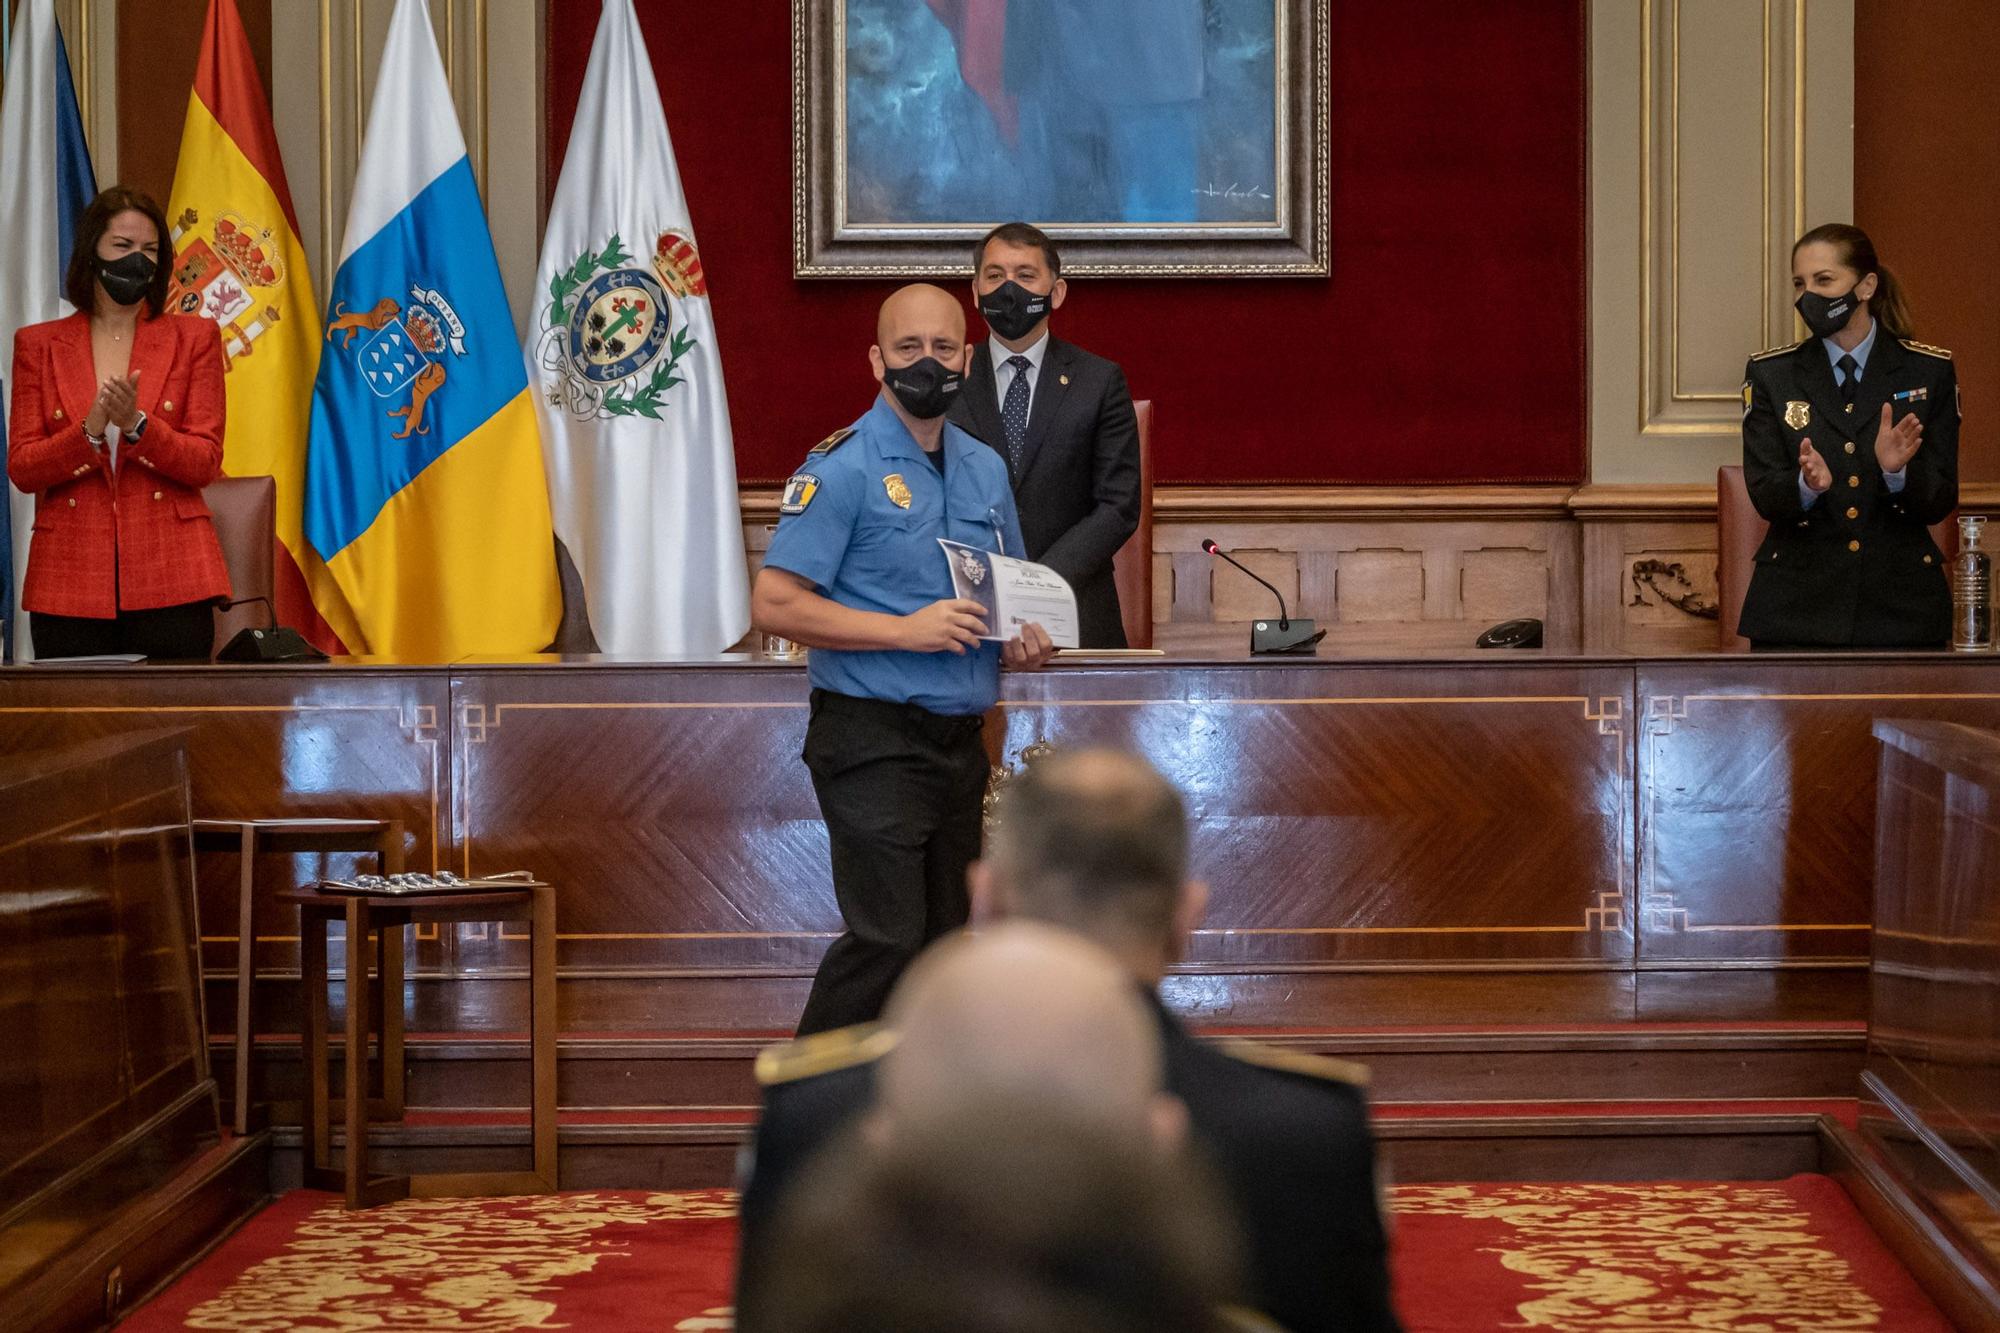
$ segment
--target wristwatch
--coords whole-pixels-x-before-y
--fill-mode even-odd
[[[135,424],[126,438],[135,443],[141,439],[148,424],[149,419],[145,413],[141,411]]]

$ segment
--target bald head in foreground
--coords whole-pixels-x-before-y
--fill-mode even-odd
[[[753,1327],[812,1333],[948,1330],[958,1333],[1121,1333],[1209,1333],[1223,1327],[1220,1307],[1235,1297],[1240,1275],[1240,1230],[1209,1170],[1185,1153],[1185,1114],[1162,1089],[1161,1043],[1139,994],[1111,957],[1071,932],[1017,921],[942,941],[910,970],[890,1001],[883,1027],[897,1039],[881,1062],[880,1097],[867,1117],[819,1155],[774,1226],[768,1267],[775,1280],[742,1313]]]
[[[985,859],[972,869],[979,924],[1030,920],[1072,932],[1117,960],[1131,994],[1148,1012],[1165,1071],[1164,1086],[1185,1107],[1191,1142],[1215,1162],[1247,1230],[1251,1297],[1259,1309],[1293,1333],[1385,1333],[1398,1327],[1389,1299],[1385,1231],[1360,1068],[1255,1042],[1198,1039],[1161,1003],[1155,991],[1200,919],[1208,893],[1190,874],[1190,820],[1176,786],[1139,755],[1083,748],[1036,761],[1003,789]],[[774,1207],[811,1153],[878,1106],[891,1076],[878,1057],[895,1043],[901,1005],[887,1025],[769,1051],[758,1065],[767,1100],[743,1201],[743,1255],[739,1292],[757,1287],[760,1237]],[[1034,986],[1018,985],[995,1000],[994,1024],[1035,1003]],[[1076,1072],[1049,1070],[1046,1079],[1059,1088]]]
[[[924,954],[896,990],[884,1019],[898,1040],[883,1060],[876,1114],[889,1129],[945,1122],[1001,1100],[1018,1099],[1108,1130],[1145,1131],[1165,1142],[1177,1141],[1185,1125],[1179,1105],[1162,1091],[1163,1065],[1155,1026],[1140,993],[1108,954],[1070,932],[1023,920],[947,939]]]

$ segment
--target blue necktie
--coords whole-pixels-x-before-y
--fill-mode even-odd
[[[1008,387],[1002,407],[1002,420],[1010,468],[1018,475],[1022,464],[1030,407],[1030,386],[1028,374],[1032,364],[1026,356],[1013,355],[1005,363],[1015,371]]]

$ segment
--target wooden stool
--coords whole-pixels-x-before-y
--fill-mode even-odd
[[[302,1039],[308,1082],[305,1104],[306,1186],[341,1191],[350,1210],[409,1197],[463,1197],[554,1192],[557,1188],[555,910],[552,886],[536,883],[501,890],[394,897],[328,890],[295,890],[279,895],[300,907],[303,981],[306,999]],[[453,924],[472,921],[528,923],[531,934],[532,1169],[527,1171],[368,1176],[367,1167],[366,1075],[369,991],[366,979],[367,939],[371,933],[387,934],[417,923]],[[345,1099],[346,1153],[342,1172],[331,1170],[327,938],[329,922],[345,922],[347,950]],[[395,997],[399,1038],[402,981],[400,949],[381,948],[381,994]]]
[[[283,854],[373,853],[383,875],[403,872],[403,825],[396,820],[299,818],[295,819],[198,819],[191,821],[196,851],[237,851],[240,857],[234,1070],[233,1129],[239,1137],[252,1130],[252,1066],[258,1007],[255,1002],[254,935],[255,863],[260,852]],[[375,1000],[382,1020],[379,1035],[384,1052],[379,1098],[370,1103],[370,1114],[397,1121],[404,1113],[404,1068],[402,1058],[402,1006],[384,1004],[379,994]],[[401,974],[403,941],[399,932],[383,946],[396,952],[395,971]],[[393,1045],[395,1059],[387,1058]]]

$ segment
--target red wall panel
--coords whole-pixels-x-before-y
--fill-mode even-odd
[[[1906,285],[1917,338],[1952,349],[1967,414],[1960,436],[1960,481],[2000,481],[2000,435],[1988,426],[2000,397],[2000,320],[1995,320],[1987,272],[2000,245],[2000,209],[1994,205],[2000,178],[2000,84],[1992,76],[2000,51],[2000,7],[1989,0],[1933,0],[1915,7],[1901,0],[1860,0],[1855,9],[1854,219],[1876,243],[1878,256]]]
[[[1057,322],[1060,334],[1124,364],[1135,395],[1156,400],[1156,474],[1164,483],[1291,481],[1379,484],[1581,480],[1585,467],[1585,21],[1581,1],[1332,0],[1332,275],[1329,280],[1079,281]],[[791,277],[790,6],[778,0],[723,5],[638,0],[714,298],[743,481],[784,478],[814,442],[864,411],[873,389],[866,363],[875,307],[893,284]],[[599,7],[597,0],[550,0],[547,56],[549,189],[561,168]]]

